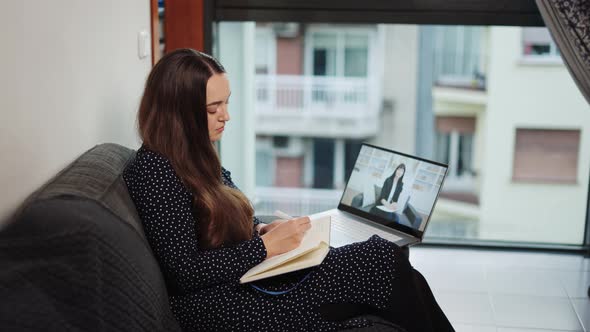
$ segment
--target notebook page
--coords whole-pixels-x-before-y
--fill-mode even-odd
[[[304,254],[318,247],[321,242],[325,242],[329,245],[330,225],[330,216],[327,216],[311,221],[311,227],[304,236],[300,246],[293,250],[267,259],[261,263],[249,270],[244,276],[248,276],[256,274],[288,261]]]

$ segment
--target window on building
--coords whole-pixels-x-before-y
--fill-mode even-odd
[[[315,138],[313,141],[314,166],[313,179],[313,188],[331,189],[334,188],[335,158],[335,140],[323,138]]]
[[[255,60],[255,70],[256,74],[274,74],[276,62],[276,45],[275,36],[271,24],[267,24],[263,25],[256,26],[255,38],[256,50],[257,50]]]
[[[457,175],[462,176],[466,174],[473,175],[474,171],[472,162],[473,158],[473,142],[474,136],[472,132],[470,133],[465,133],[459,134],[458,141],[458,157],[456,162],[457,168]]]
[[[475,117],[469,117],[437,116],[436,120],[436,124],[438,139],[437,149],[435,155],[439,161],[449,164],[449,175],[451,178],[456,177],[460,177],[464,175],[474,175],[472,162],[473,158],[473,143],[475,128]]]
[[[529,129],[517,128],[516,133],[514,154],[513,177],[513,181],[536,182],[577,183],[578,164],[580,137],[580,130]]]
[[[318,76],[337,76],[337,54],[338,50],[337,43],[337,35],[334,33],[314,33],[312,38],[313,50],[313,56],[312,60],[313,64],[313,75]]]
[[[352,28],[337,30],[330,28],[317,27],[309,30],[311,30],[305,40],[309,41],[311,50],[311,59],[307,59],[311,64],[312,74],[316,76],[362,77],[366,77],[368,74],[369,63],[370,39],[371,29],[359,28]]]
[[[362,140],[347,140],[345,143],[345,179],[349,178],[352,172],[362,145]]]
[[[450,154],[450,140],[451,136],[450,133],[446,133],[437,131],[436,135],[436,139],[435,156],[436,161],[447,164],[449,164]]]
[[[470,87],[483,89],[485,86],[484,63],[482,55],[482,43],[484,40],[484,28],[476,26],[436,26],[434,32],[435,37],[434,54],[434,79],[437,85],[451,86]]]
[[[344,76],[349,77],[366,77],[368,68],[368,55],[369,45],[368,36],[365,34],[358,35],[352,34],[345,34],[344,41]]]
[[[287,148],[289,145],[289,137],[287,136],[274,136],[273,139],[273,146],[276,148]]]
[[[255,180],[256,186],[265,187],[272,186],[275,178],[267,175],[271,174],[275,174],[275,159],[273,147],[273,141],[270,137],[260,136],[256,140],[256,171]]]
[[[538,27],[527,27],[522,29],[523,49],[523,55],[529,57],[556,57],[560,56],[559,51],[550,34],[548,28]]]

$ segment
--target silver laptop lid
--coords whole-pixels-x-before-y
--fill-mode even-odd
[[[364,218],[380,225],[385,226],[415,237],[422,239],[447,174],[448,165],[363,143],[340,201],[338,209]]]

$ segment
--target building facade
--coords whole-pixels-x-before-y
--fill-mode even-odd
[[[571,244],[582,243],[589,164],[587,131],[590,118],[585,102],[568,73],[546,28],[437,26],[429,28],[403,25],[354,25],[257,23],[255,30],[255,71],[256,197],[257,209],[270,212],[280,208],[294,214],[307,214],[335,207],[362,142],[368,142],[403,152],[425,156],[449,164],[449,173],[427,234],[434,237]],[[420,88],[429,89],[432,106],[422,116],[417,115]],[[434,138],[427,151],[417,148],[417,139],[428,136]],[[433,69],[425,80],[420,66]],[[433,130],[420,125],[424,121],[433,121]],[[423,38],[434,41],[424,47]]]

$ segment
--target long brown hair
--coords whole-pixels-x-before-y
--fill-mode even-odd
[[[166,54],[155,66],[148,77],[138,113],[139,133],[146,147],[166,157],[185,186],[193,195],[193,214],[197,222],[196,227],[199,245],[204,248],[216,248],[223,244],[229,245],[252,238],[252,225],[253,209],[247,198],[239,191],[224,185],[221,179],[221,165],[216,151],[209,136],[206,106],[206,89],[208,79],[215,74],[225,73],[225,70],[217,60],[206,54],[189,49],[180,49]]]

